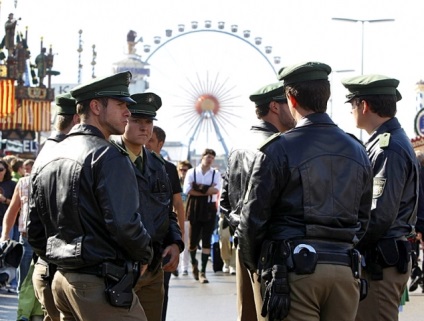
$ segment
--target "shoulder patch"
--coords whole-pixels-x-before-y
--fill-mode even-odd
[[[121,152],[119,153],[121,153],[126,156],[128,156],[129,155],[127,151],[123,148],[116,142],[113,140],[108,141]]]
[[[152,151],[151,150],[151,154],[156,158],[163,164],[165,164],[165,161],[162,156],[157,154],[156,152]]]
[[[374,177],[373,182],[373,198],[375,199],[381,197],[382,193],[383,194],[386,182],[386,178],[378,177]]]
[[[272,135],[267,139],[259,145],[257,149],[262,151],[265,147],[274,141],[278,139],[279,136],[280,138],[281,132],[280,134],[279,132]]]
[[[384,148],[389,146],[390,138],[391,133],[386,133],[379,135],[379,144],[380,148]]]

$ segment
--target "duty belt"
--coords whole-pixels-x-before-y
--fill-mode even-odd
[[[121,266],[108,262],[105,262],[98,265],[79,268],[74,269],[58,268],[61,271],[71,273],[77,273],[94,275],[99,277],[103,277],[107,275],[111,276],[115,278],[120,279],[124,276],[126,272],[125,267]]]
[[[349,254],[347,253],[327,253],[317,252],[318,256],[318,264],[331,264],[340,265],[351,266],[351,258]]]
[[[316,252],[318,257],[317,264],[331,264],[348,266],[352,266],[351,251],[353,249],[353,245],[349,243],[339,242],[332,242],[316,240],[304,239],[296,239],[289,242],[291,249],[293,250],[299,245],[303,244],[312,246]]]

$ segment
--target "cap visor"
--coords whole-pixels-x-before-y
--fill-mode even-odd
[[[154,120],[156,121],[157,120],[154,116],[150,115],[135,113],[131,113],[131,117],[138,118],[142,118]]]
[[[136,101],[131,98],[132,97],[122,96],[108,96],[110,97],[117,100],[125,102],[129,104],[136,104]]]

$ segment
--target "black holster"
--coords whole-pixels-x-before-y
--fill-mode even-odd
[[[114,264],[108,263],[103,263],[103,266],[102,266],[106,287],[105,291],[107,300],[112,306],[126,308],[130,308],[132,304],[133,298],[133,286],[137,277],[133,274],[135,273],[133,263],[127,261],[125,269],[125,272],[122,276],[122,268]]]
[[[370,273],[373,280],[383,280],[383,270],[384,268],[396,266],[399,273],[404,274],[408,272],[408,268],[411,257],[412,248],[409,241],[390,239],[385,239],[379,241],[376,247],[370,250],[366,251],[366,267],[368,272]]]

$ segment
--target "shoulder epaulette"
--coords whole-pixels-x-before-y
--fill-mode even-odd
[[[165,161],[162,156],[157,154],[156,152],[152,151],[151,150],[151,154],[156,158],[163,164],[165,164]]]
[[[267,139],[261,143],[258,147],[258,150],[262,150],[261,151],[267,146],[274,141],[278,139],[278,137],[282,134],[280,133],[279,132],[272,135]]]
[[[379,135],[379,144],[380,148],[384,148],[389,146],[390,138],[391,133],[386,133]]]
[[[109,140],[110,143],[118,149],[120,153],[126,156],[128,156],[129,155],[127,151],[119,145],[116,141],[112,140]]]

